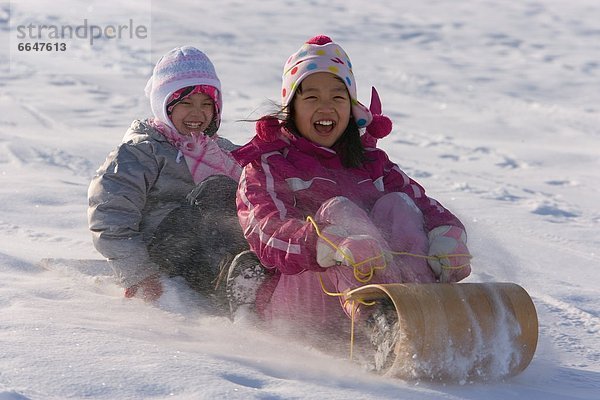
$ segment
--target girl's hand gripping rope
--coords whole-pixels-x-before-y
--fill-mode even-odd
[[[346,230],[338,226],[330,225],[322,230],[317,241],[317,261],[321,267],[326,268],[337,265],[344,265],[353,267],[366,276],[371,277],[374,269],[384,268],[386,264],[386,255],[380,245],[375,239],[368,235],[349,235]]]
[[[358,268],[364,271],[375,268],[383,268],[386,263],[384,252],[379,243],[375,239],[368,235],[351,235],[343,240],[339,245],[334,257],[337,265],[341,264]]]
[[[434,272],[439,281],[444,283],[453,282],[457,282],[468,276],[471,270],[470,263],[471,256],[466,245],[467,238],[463,229],[455,226],[444,225],[435,228],[430,231],[428,235],[429,239],[429,253],[428,261],[429,265]]]

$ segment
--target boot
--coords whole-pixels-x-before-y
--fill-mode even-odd
[[[255,308],[256,294],[259,288],[266,278],[266,272],[255,254],[249,249],[238,254],[232,261],[227,275],[226,286],[226,294],[229,301],[230,313],[231,320],[235,320],[240,312],[255,314]]]

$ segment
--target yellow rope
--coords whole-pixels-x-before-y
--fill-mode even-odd
[[[357,281],[364,284],[368,283],[373,277],[376,270],[384,270],[387,266],[386,258],[383,252],[380,254],[357,263],[334,243],[322,233],[316,221],[309,215],[306,220],[313,225],[318,237],[322,239],[335,250],[340,253],[343,257],[353,269],[354,276]],[[442,263],[442,260],[447,259],[461,257],[472,258],[471,254],[447,254],[434,256],[417,254],[406,252],[389,251],[389,255],[395,255],[408,256],[430,260],[439,260],[442,269],[458,270],[464,268],[469,265],[468,263],[457,266],[448,266]],[[367,302],[363,300],[351,300],[346,299],[344,303],[344,309],[350,300],[351,306],[350,361],[353,359],[355,316],[356,311],[358,310],[359,304],[370,306],[376,304],[376,301],[371,302]],[[334,297],[342,297],[347,293],[333,292],[328,291],[325,287],[321,274],[317,274],[323,291],[327,295]],[[383,259],[383,266],[369,266],[368,272],[364,272],[359,268],[367,263],[380,259]]]
[[[346,310],[346,305],[351,301],[351,311],[350,315],[351,319],[350,340],[350,360],[354,359],[353,358],[353,352],[355,337],[354,331],[355,321],[355,314],[360,304],[367,306],[371,306],[377,303],[374,301],[370,302],[362,300],[351,300],[345,299],[343,306]],[[323,292],[328,295],[334,297],[341,297],[345,295],[345,293],[337,292],[331,292],[327,290],[323,281],[322,275],[318,272],[318,276]]]
[[[325,287],[322,277],[320,273],[318,273],[318,276],[323,292],[326,294],[333,297],[340,297],[344,295],[344,293],[336,292],[329,292]]]
[[[353,302],[352,301],[351,308],[351,324],[350,351],[350,358],[351,362],[353,360],[353,356],[354,338],[355,338],[354,333],[355,317],[355,313],[358,308],[358,305],[354,305],[357,303]]]
[[[423,258],[429,260],[438,260],[440,263],[442,269],[455,270],[461,269],[467,267],[469,263],[458,265],[460,266],[450,266],[446,265],[441,262],[444,259],[463,257],[470,259],[473,257],[469,254],[446,254],[433,256],[416,254],[411,253],[407,252],[400,252],[390,251],[389,253],[393,255],[400,255],[409,256],[417,258]]]
[[[381,270],[386,268],[387,264],[385,256],[383,253],[369,258],[359,262],[355,262],[351,257],[344,252],[322,233],[316,221],[309,215],[306,220],[311,223],[315,229],[317,236],[323,240],[339,253],[347,260],[349,265],[353,267],[355,276],[360,283],[365,283],[371,280],[375,270]],[[464,264],[457,266],[448,266],[441,263],[443,259],[455,258],[460,257],[472,258],[471,254],[458,254],[428,255],[417,254],[406,252],[389,251],[389,255],[400,255],[439,261],[443,269],[460,269],[465,267],[469,264]],[[378,259],[383,258],[384,265],[380,266],[370,267],[368,272],[362,272],[358,267]],[[363,280],[357,277],[362,275],[369,278],[365,280]]]
[[[322,275],[318,272],[318,276],[323,292],[328,295],[334,297],[341,297],[346,295],[346,293],[338,292],[331,292],[326,289],[323,280]],[[357,302],[368,306],[373,305],[376,303],[375,301],[371,302],[366,301],[362,300],[351,300],[349,301],[356,302]],[[350,300],[345,300],[344,306],[348,301]]]
[[[323,240],[335,250],[342,255],[342,256],[353,269],[354,276],[357,281],[363,283],[368,283],[373,277],[376,270],[382,270],[386,268],[387,264],[385,256],[383,253],[358,262],[355,262],[352,257],[343,251],[327,237],[323,234],[315,220],[309,215],[306,220],[311,223],[315,229],[317,236]],[[384,264],[380,266],[370,266],[367,271],[361,270],[361,267],[368,263],[372,262],[381,258]]]

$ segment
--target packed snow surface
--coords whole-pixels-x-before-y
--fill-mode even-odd
[[[0,0],[0,322],[0,399],[272,399],[598,399],[600,394],[600,172],[600,3],[594,0],[497,1],[487,0],[362,1],[358,0],[266,1],[207,0],[199,2],[180,0],[150,1]],[[325,33],[343,46],[352,60],[361,102],[368,103],[371,85],[377,87],[386,113],[394,122],[394,132],[379,143],[395,162],[466,223],[474,271],[466,282],[514,282],[524,287],[534,300],[540,322],[538,351],[528,369],[516,377],[497,382],[454,385],[404,381],[372,375],[342,357],[334,356],[300,341],[262,331],[214,314],[204,300],[175,278],[166,282],[167,292],[156,306],[123,298],[123,292],[108,275],[95,276],[66,267],[47,271],[37,265],[44,258],[99,259],[86,226],[87,186],[97,167],[119,142],[131,120],[151,115],[143,90],[155,62],[172,47],[193,44],[212,58],[222,82],[224,95],[222,135],[241,145],[253,136],[252,120],[273,109],[270,100],[278,102],[283,63],[306,39]],[[83,26],[78,37],[45,40],[68,46],[65,51],[18,50],[19,43],[36,43],[38,34],[51,35],[52,28]],[[91,38],[91,24],[105,29],[97,39]]]

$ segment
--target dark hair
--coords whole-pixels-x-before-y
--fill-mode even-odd
[[[366,160],[365,150],[360,137],[360,130],[352,115],[345,130],[332,147],[340,156],[343,166],[347,168],[356,168],[361,167]],[[286,129],[295,135],[302,136],[298,130],[295,119],[294,100],[297,93],[302,93],[302,82],[298,87],[295,94],[289,102],[288,106],[275,115],[284,122]]]

